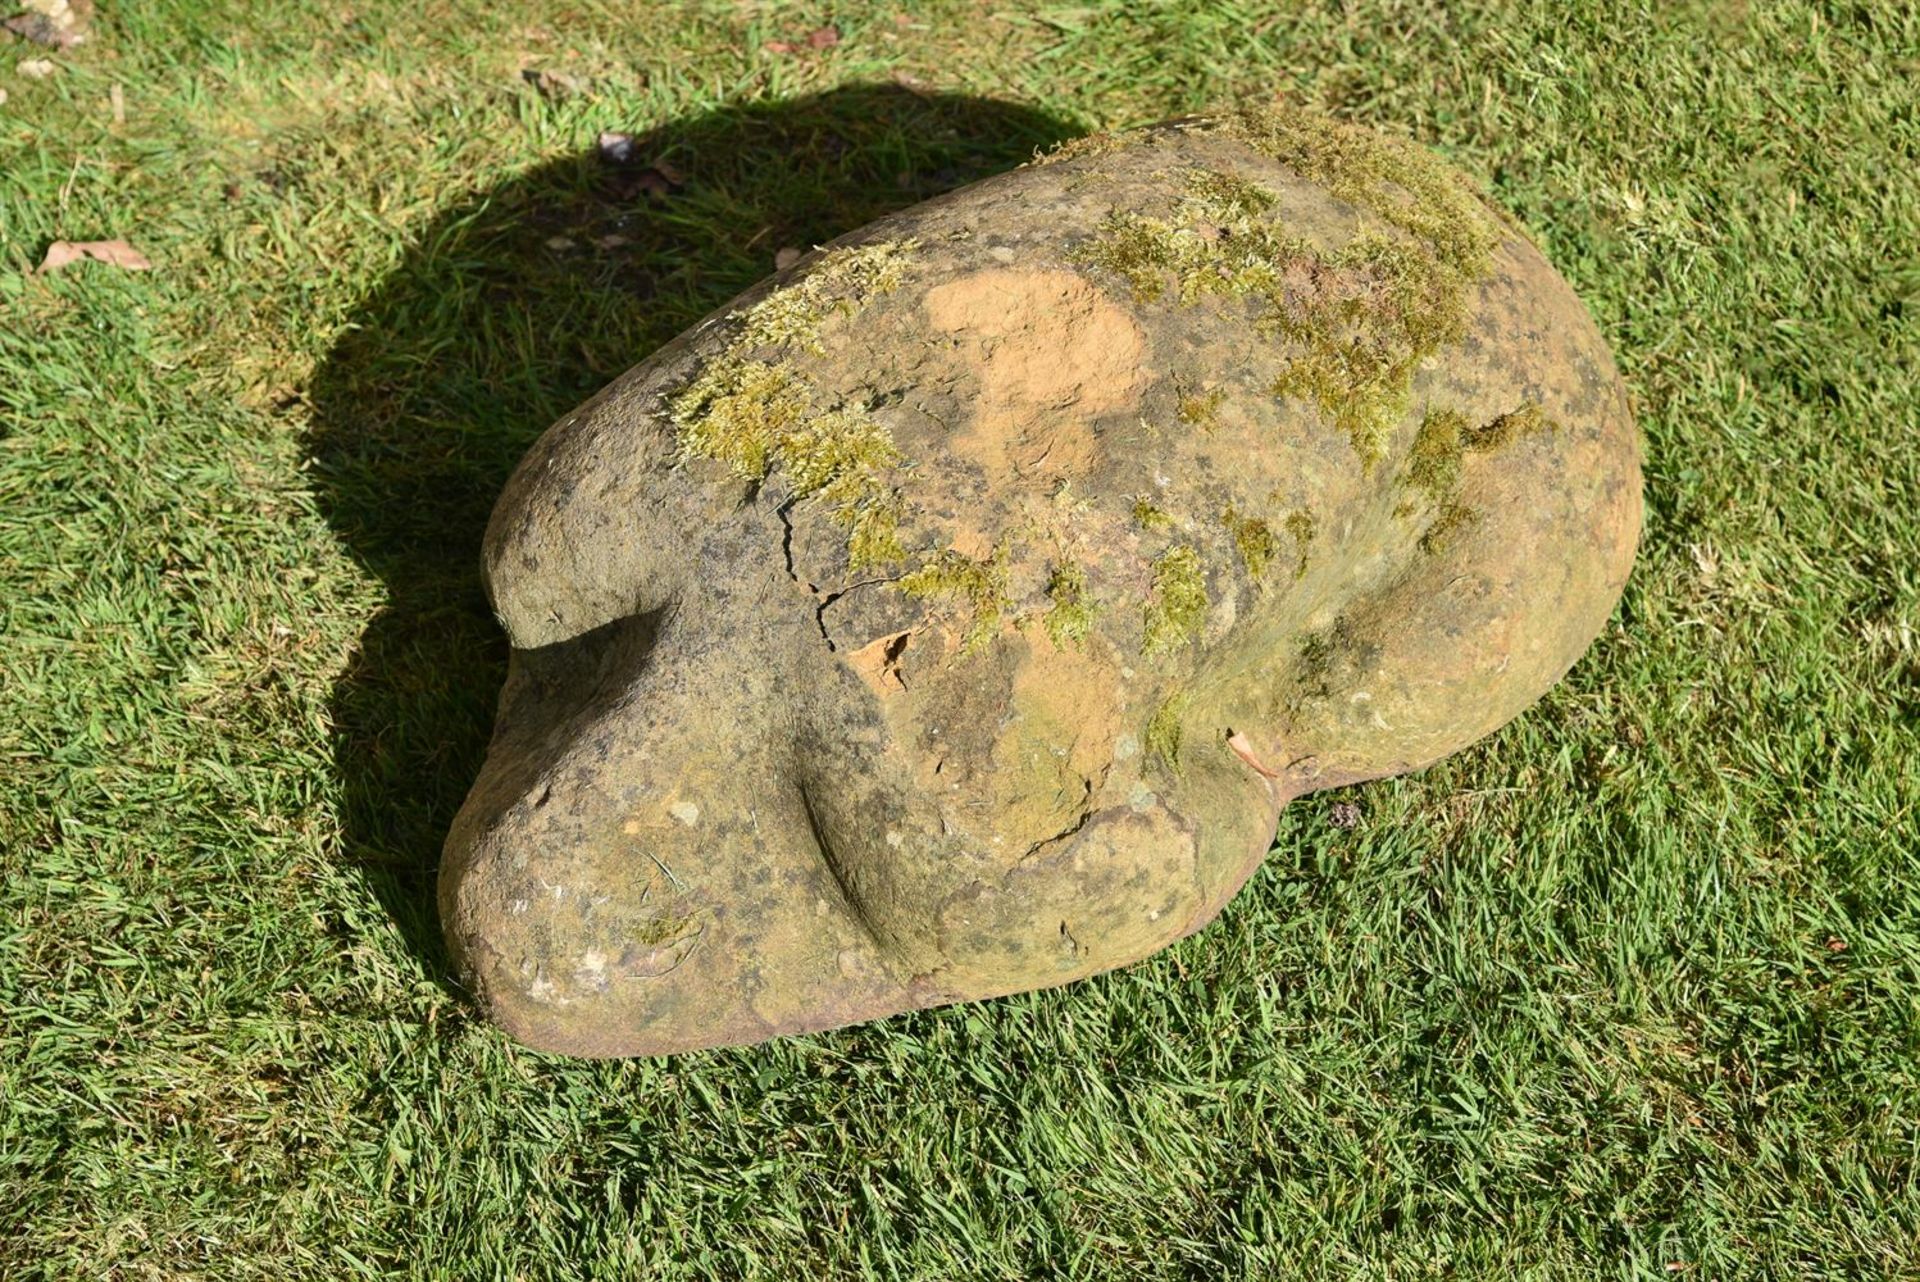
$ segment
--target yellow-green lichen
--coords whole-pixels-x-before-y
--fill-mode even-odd
[[[1079,565],[1056,565],[1049,579],[1046,591],[1052,604],[1042,620],[1054,644],[1060,648],[1082,641],[1090,630],[1098,609],[1090,594],[1085,571]]]
[[[1137,499],[1132,510],[1133,519],[1142,529],[1150,532],[1171,528],[1173,521],[1169,514],[1146,499]]]
[[[1206,584],[1197,553],[1192,546],[1182,544],[1169,549],[1154,562],[1152,593],[1145,609],[1144,651],[1149,655],[1161,653],[1197,639],[1204,623],[1208,607]]]
[[[922,600],[945,600],[956,604],[964,614],[961,647],[962,654],[976,653],[999,633],[1001,622],[1011,607],[1008,591],[1008,550],[1004,545],[988,558],[974,560],[950,548],[935,555],[915,570],[896,581],[895,586],[907,596]]]
[[[1221,515],[1240,554],[1250,579],[1257,581],[1262,579],[1279,550],[1278,540],[1270,525],[1264,520],[1242,514],[1230,504]]]
[[[1183,721],[1191,696],[1186,691],[1178,691],[1165,698],[1149,718],[1142,740],[1142,745],[1147,754],[1162,761],[1176,774],[1182,773],[1179,759],[1183,736]]]
[[[790,361],[776,354],[782,349],[821,353],[820,327],[833,313],[855,311],[866,299],[898,287],[914,242],[882,242],[828,254],[809,275],[731,317],[738,327],[726,350],[705,364],[693,381],[669,402],[682,456],[720,461],[736,475],[758,484],[778,470],[796,499],[816,498],[848,536],[849,563],[854,570],[898,561],[905,555],[896,534],[904,511],[882,474],[903,461],[888,431],[859,408],[816,405],[815,389]]]

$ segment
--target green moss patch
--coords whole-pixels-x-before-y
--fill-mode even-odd
[[[1316,534],[1316,523],[1311,513],[1302,509],[1289,514],[1283,526],[1295,543],[1296,561],[1292,576],[1297,580],[1305,575],[1308,563],[1309,550]]]
[[[1257,582],[1262,579],[1279,550],[1279,542],[1271,526],[1264,520],[1242,514],[1230,505],[1222,514],[1222,518],[1238,550],[1250,578]]]
[[[1002,620],[1011,608],[1008,592],[1008,550],[1003,546],[987,559],[973,559],[951,549],[944,550],[895,583],[896,588],[910,597],[923,600],[945,600],[958,606],[964,615],[961,649],[963,654],[976,653],[998,634]]]
[[[882,242],[831,253],[803,279],[733,316],[739,330],[725,351],[704,365],[697,376],[668,406],[683,457],[720,461],[741,478],[759,483],[778,470],[797,499],[818,499],[847,536],[850,567],[855,570],[899,561],[905,555],[897,533],[903,514],[898,497],[882,476],[903,460],[888,431],[856,407],[818,407],[812,384],[777,352],[783,349],[821,353],[820,328],[834,314],[852,314],[868,299],[900,285],[912,242]]]
[[[1210,124],[1408,234],[1447,268],[1468,277],[1484,274],[1502,229],[1496,215],[1472,185],[1424,147],[1282,104],[1227,113]]]
[[[1479,514],[1475,509],[1456,502],[1449,501],[1442,506],[1419,540],[1420,550],[1428,554],[1438,554],[1451,546],[1463,530],[1478,522]]]
[[[1477,519],[1477,512],[1455,499],[1465,454],[1497,451],[1527,436],[1553,429],[1553,423],[1534,402],[1527,402],[1517,409],[1498,416],[1484,424],[1472,425],[1463,413],[1451,408],[1429,408],[1414,441],[1401,484],[1422,494],[1438,511],[1420,540],[1423,551],[1440,551],[1461,528]],[[1398,509],[1400,515],[1411,515],[1415,505],[1407,504]]]
[[[1453,492],[1458,481],[1465,436],[1470,426],[1464,414],[1452,409],[1430,409],[1424,417],[1410,453],[1407,471],[1401,482],[1420,491],[1437,504]]]
[[[1150,655],[1164,652],[1198,639],[1209,605],[1204,577],[1197,552],[1190,545],[1179,545],[1162,554],[1154,563],[1152,595],[1146,607],[1144,650]]]
[[[1194,168],[1169,217],[1117,210],[1076,256],[1079,262],[1121,276],[1141,302],[1171,296],[1185,306],[1211,296],[1259,299],[1265,305],[1256,323],[1264,337],[1285,342],[1290,365],[1269,389],[1276,395],[1311,400],[1349,439],[1365,467],[1381,459],[1392,429],[1406,411],[1412,373],[1435,351],[1465,335],[1470,285],[1486,274],[1501,227],[1473,189],[1424,149],[1293,110],[1273,109],[1232,113],[1197,127],[1229,134],[1359,207],[1383,225],[1330,252],[1292,235],[1272,217],[1277,195],[1237,173]]]
[[[1162,509],[1145,499],[1137,499],[1132,510],[1133,519],[1144,531],[1158,531],[1171,528],[1173,524],[1171,516]]]
[[[1176,774],[1181,773],[1180,755],[1183,739],[1183,719],[1190,701],[1190,695],[1184,691],[1177,691],[1169,696],[1155,709],[1145,728],[1141,744],[1149,757],[1157,758]]]
[[[1218,409],[1224,398],[1224,389],[1215,388],[1203,393],[1195,393],[1181,396],[1178,402],[1176,413],[1181,422],[1206,429],[1214,427],[1218,420]]]
[[[1098,608],[1090,596],[1086,573],[1080,566],[1062,565],[1054,568],[1046,588],[1051,605],[1044,617],[1044,625],[1055,645],[1062,648],[1082,641],[1090,630]]]

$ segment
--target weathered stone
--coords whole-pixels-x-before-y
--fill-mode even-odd
[[[1261,113],[1191,120],[1074,143],[1039,163],[881,220],[807,257],[677,339],[548,431],[506,486],[485,541],[489,589],[515,651],[487,764],[447,842],[440,896],[449,943],[491,1018],[534,1047],[612,1057],[736,1043],[1065,982],[1138,959],[1209,922],[1265,855],[1281,805],[1307,792],[1419,768],[1493,731],[1557,681],[1603,625],[1629,572],[1640,521],[1638,445],[1620,378],[1583,307],[1525,237],[1426,152],[1304,117]]]

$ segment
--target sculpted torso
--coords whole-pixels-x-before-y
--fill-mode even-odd
[[[1641,516],[1637,443],[1618,374],[1582,306],[1532,245],[1423,152],[1291,116],[1187,121],[1086,144],[866,227],[745,296],[634,369],[542,437],[506,488],[486,538],[489,587],[515,652],[489,760],[446,844],[441,905],[451,947],[491,1017],[532,1046],[598,1056],[661,1053],[845,1024],[915,1007],[1055,985],[1140,958],[1209,922],[1264,857],[1282,805],[1306,792],[1419,768],[1501,726],[1556,681],[1603,626],[1629,570]]]

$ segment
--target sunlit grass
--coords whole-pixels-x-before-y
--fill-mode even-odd
[[[0,66],[0,685],[0,1277],[678,1277],[1912,1276],[1920,1267],[1920,440],[1918,19],[1896,5],[1215,5],[983,6],[958,1],[897,6],[104,4],[96,37],[38,82]],[[1648,442],[1649,527],[1640,567],[1610,631],[1547,701],[1486,743],[1422,775],[1292,806],[1267,865],[1213,929],[1146,963],[1072,988],[660,1063],[586,1064],[528,1054],[474,1021],[444,976],[431,895],[437,845],[483,750],[504,652],[477,581],[478,533],[508,468],[547,421],[798,249],[1076,133],[1280,92],[1437,145],[1526,222],[1613,339]],[[135,242],[156,270],[27,275],[54,238]],[[599,130],[634,132],[682,181],[661,197],[590,158]],[[842,41],[817,53],[768,52],[833,19]],[[578,82],[552,98],[521,77],[530,67]]]

